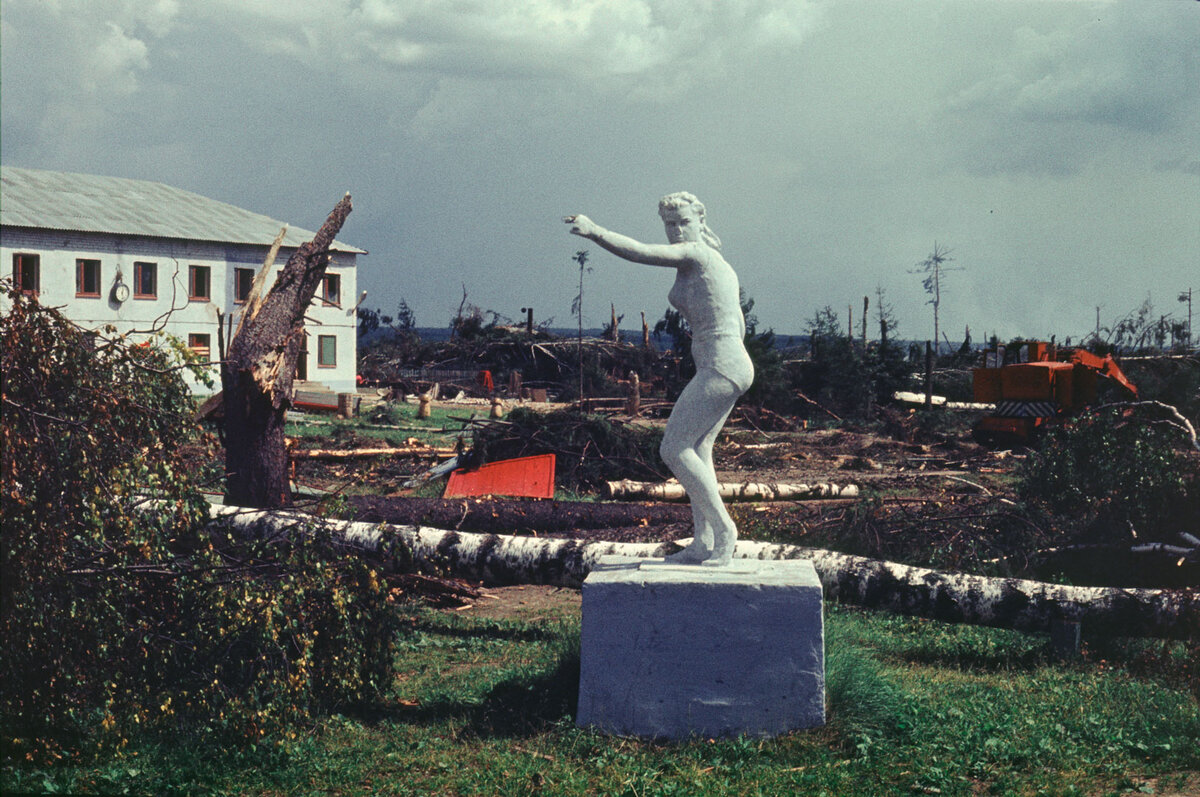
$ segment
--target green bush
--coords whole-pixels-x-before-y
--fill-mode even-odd
[[[1121,365],[1127,376],[1138,388],[1140,398],[1160,401],[1174,406],[1195,425],[1200,422],[1200,357],[1170,359],[1160,358],[1122,361]],[[1117,390],[1111,390],[1112,400],[1122,400],[1125,394]],[[1101,380],[1101,388],[1106,387],[1107,380]]]
[[[1131,540],[1131,529],[1139,541],[1172,541],[1179,531],[1194,531],[1194,519],[1200,515],[1200,468],[1179,449],[1185,435],[1177,428],[1159,423],[1160,418],[1147,416],[1152,408],[1138,408],[1138,414],[1110,407],[1083,416],[1049,434],[1040,450],[1030,454],[1019,471],[1019,494],[1059,519],[1059,528],[1069,534],[1081,534],[1093,541]]]
[[[76,327],[55,310],[10,293],[11,310],[0,318],[0,353],[3,369],[2,457],[0,659],[0,707],[6,756],[55,759],[67,752],[123,744],[136,729],[191,729],[211,732],[241,743],[279,732],[301,715],[373,696],[386,686],[395,621],[386,604],[387,589],[365,564],[334,557],[331,541],[297,534],[283,548],[251,548],[208,533],[207,505],[194,484],[196,451],[213,443],[194,426],[194,404],[179,371],[189,367],[182,347],[162,337],[138,346],[108,330],[99,336]]]

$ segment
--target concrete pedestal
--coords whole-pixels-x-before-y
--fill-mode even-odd
[[[714,737],[739,735],[769,736],[824,724],[824,647],[821,585],[810,562],[802,560],[776,561],[738,560],[723,568],[667,564],[660,560],[607,556],[591,571],[582,588],[581,680],[577,723],[611,733],[656,738]]]

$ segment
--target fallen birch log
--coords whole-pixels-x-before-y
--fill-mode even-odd
[[[339,460],[385,456],[432,456],[447,457],[455,455],[455,449],[451,447],[438,448],[426,446],[403,446],[399,447],[365,448],[341,450],[331,449],[288,449],[287,456],[293,460],[306,459]]]
[[[930,399],[930,403],[935,406],[942,406],[948,409],[961,409],[970,410],[993,411],[996,407],[995,403],[949,401],[945,396],[933,395]],[[893,399],[907,404],[924,404],[926,399],[925,394],[906,391],[898,391],[893,394]]]
[[[801,483],[767,483],[746,482],[742,483],[719,483],[720,497],[726,500],[767,501],[788,500],[807,500],[827,498],[851,498],[859,496],[859,489],[857,485],[840,486],[832,483],[805,484]],[[625,479],[605,483],[609,497],[640,500],[680,501],[687,500],[687,494],[682,485],[674,481],[659,483],[643,482]]]
[[[1026,580],[951,573],[799,546],[740,541],[736,547],[735,558],[772,560],[805,558],[813,561],[827,600],[949,622],[1045,632],[1057,621],[1081,621],[1089,633],[1176,638],[1194,637],[1200,627],[1200,591],[1067,586]],[[246,510],[238,507],[212,506],[216,528],[228,527],[247,539],[278,540],[325,523],[334,538],[349,549],[376,557],[385,566],[398,566],[498,584],[541,583],[578,588],[601,556],[658,557],[676,550],[676,544],[585,542],[575,540],[457,532],[418,526],[389,526],[347,521],[332,521],[294,512]]]

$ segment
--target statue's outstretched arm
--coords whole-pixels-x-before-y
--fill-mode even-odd
[[[583,215],[564,216],[564,222],[572,225],[570,232],[594,241],[607,250],[623,259],[642,264],[666,267],[678,267],[691,259],[688,246],[677,244],[645,244],[622,234],[616,233],[599,226]]]

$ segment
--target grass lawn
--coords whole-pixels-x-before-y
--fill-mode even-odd
[[[607,737],[573,726],[578,674],[578,615],[570,609],[514,619],[471,617],[470,613],[403,608],[409,625],[398,654],[393,695],[382,705],[325,719],[278,745],[231,755],[192,738],[164,742],[138,738],[116,758],[46,770],[8,766],[0,781],[2,790],[157,794],[670,795],[951,795],[1196,794],[1200,788],[1200,708],[1177,660],[1183,646],[1127,641],[1110,643],[1076,663],[1053,663],[1044,656],[1044,638],[1005,631],[948,625],[831,606],[827,608],[827,691],[831,720],[827,727],[771,740],[737,739],[665,744]]]
[[[434,406],[431,410],[431,418],[417,419],[418,406],[401,403],[392,403],[381,406],[372,413],[349,419],[340,419],[331,414],[326,416],[314,415],[293,417],[286,425],[285,432],[289,437],[311,440],[319,445],[324,441],[341,437],[355,437],[365,445],[374,440],[385,441],[394,445],[401,445],[412,437],[434,446],[453,445],[463,428],[465,419],[475,416],[482,418],[487,417],[488,408],[472,405],[460,407]]]

